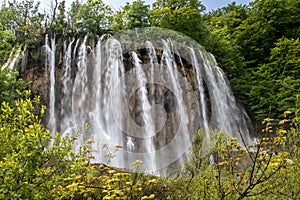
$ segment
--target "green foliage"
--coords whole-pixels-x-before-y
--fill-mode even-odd
[[[103,34],[108,33],[112,22],[112,8],[104,3],[102,0],[89,0],[85,2],[77,0],[71,2],[71,7],[67,10],[65,1],[57,1],[54,7],[51,20],[45,24],[45,29],[47,34],[55,35],[58,38],[62,39],[75,37],[79,38],[87,35],[96,36],[100,36]]]
[[[35,4],[33,0],[21,0],[23,1],[10,0],[8,2],[8,6],[1,9],[0,15],[1,23],[6,31],[13,31],[15,35],[18,42],[22,44],[25,43],[30,47],[36,47],[37,44],[39,44],[40,37],[43,29],[42,26],[44,18],[42,14],[38,12],[39,3]]]
[[[243,87],[248,83],[243,81],[246,74],[244,59],[243,55],[241,53],[241,48],[240,44],[236,41],[235,37],[238,32],[238,28],[243,22],[247,18],[248,12],[248,8],[244,6],[233,3],[223,8],[207,14],[205,19],[209,26],[210,31],[212,35],[210,39],[205,46],[206,49],[212,53],[216,58],[220,67],[224,70],[234,89],[236,93],[239,97],[244,97],[241,95],[245,93],[245,92]]]
[[[68,24],[67,32],[74,36],[75,36],[77,31],[76,30],[77,23],[78,19],[77,20],[77,15],[79,15],[79,10],[82,5],[79,0],[76,0],[71,3],[71,7],[69,9],[67,13],[68,14],[67,21],[68,21],[67,26]],[[64,14],[65,16],[65,13]]]
[[[67,36],[68,30],[65,30],[69,28],[69,26],[67,22],[65,14],[66,14],[65,1],[62,1],[58,6],[58,10],[59,12],[55,18],[52,25],[51,26],[51,32],[55,33],[56,37],[61,38],[63,38]]]
[[[284,199],[288,198],[295,199],[299,198],[298,184],[300,184],[299,173],[300,166],[299,161],[300,152],[299,147],[299,110],[296,110],[294,118],[291,111],[284,112],[282,120],[278,122],[278,128],[275,136],[268,137],[274,130],[273,125],[275,121],[268,118],[263,121],[266,127],[262,132],[262,136],[256,144],[242,146],[237,142],[237,138],[226,139],[226,133],[210,132],[209,136],[204,132],[199,131],[194,138],[192,152],[181,177],[164,179],[142,174],[137,171],[127,172],[100,164],[91,164],[89,160],[93,159],[91,146],[92,140],[88,140],[78,153],[73,152],[73,147],[76,136],[69,138],[63,138],[58,134],[51,136],[49,131],[44,129],[38,116],[32,113],[43,114],[45,107],[41,108],[40,113],[36,109],[39,103],[39,98],[29,99],[30,93],[26,92],[25,98],[14,101],[13,106],[6,102],[2,103],[0,118],[0,140],[2,144],[0,148],[0,189],[1,199],[83,199],[204,199],[242,199],[247,198],[258,199]],[[113,152],[108,151],[107,158],[114,159]],[[137,161],[133,165],[137,167],[143,162]],[[117,145],[115,151],[122,147]]]
[[[100,190],[94,192],[99,195],[98,198],[101,199],[154,199],[155,195],[151,193],[150,188],[156,184],[156,180],[138,173],[139,172],[132,173],[124,172],[109,168],[104,166],[100,164],[99,169],[106,172],[98,177],[98,185],[100,186]]]
[[[227,74],[236,93],[241,100],[258,119],[269,117],[283,120],[263,120],[266,126],[259,141],[253,146],[239,144],[235,138],[226,139],[223,133],[211,133],[209,139],[201,131],[196,135],[192,152],[181,177],[172,179],[167,179],[144,175],[136,171],[127,172],[100,164],[90,164],[92,151],[89,140],[76,154],[73,150],[75,137],[63,138],[58,134],[53,136],[43,127],[38,116],[44,112],[43,106],[40,114],[37,110],[39,99],[30,100],[28,92],[22,100],[22,93],[27,85],[22,81],[17,79],[17,73],[8,74],[6,69],[0,72],[0,102],[2,103],[0,115],[0,199],[161,199],[299,199],[300,155],[299,145],[300,123],[299,119],[300,61],[300,5],[298,0],[255,0],[247,6],[232,4],[207,14],[202,14],[205,9],[199,0],[157,0],[151,8],[141,0],[128,3],[119,11],[115,12],[101,0],[90,0],[84,3],[78,0],[72,3],[71,8],[67,11],[64,0],[58,4],[56,10],[47,17],[38,11],[39,4],[35,4],[33,0],[11,1],[0,10],[0,65],[4,64],[13,49],[21,45],[33,48],[37,46],[46,33],[54,34],[59,38],[83,37],[88,34],[99,35],[112,31],[116,32],[128,29],[153,26],[175,30],[193,38],[216,56],[218,63]],[[160,37],[169,33],[165,31],[153,31],[152,37]],[[110,150],[107,154],[108,164],[114,156]]]
[[[94,158],[90,155],[92,152],[90,144],[94,141],[88,140],[86,143],[78,152],[74,152],[73,148],[77,135],[70,137],[61,137],[58,133],[54,136],[50,136],[50,131],[44,128],[38,116],[34,114],[43,115],[46,107],[42,106],[40,111],[36,110],[39,104],[40,98],[29,99],[30,92],[26,91],[24,99],[18,99],[11,103],[3,102],[0,111],[0,141],[2,145],[0,147],[0,199],[83,199],[152,199],[156,196],[151,192],[151,188],[156,186],[156,180],[150,177],[144,176],[137,172],[130,173],[110,168],[104,165],[92,165],[89,160]]]
[[[0,23],[0,66],[2,66],[8,58],[15,45],[16,38],[14,34],[13,34],[11,30],[4,30],[4,28]]]
[[[53,13],[41,14],[38,9],[39,3],[35,4],[33,0],[24,0],[17,3],[16,0],[12,0],[0,10],[0,50],[1,56],[0,61],[2,65],[9,56],[11,49],[16,48],[21,44],[31,49],[38,45],[46,33],[55,34],[57,38],[83,37],[88,34],[99,35],[110,32],[118,32],[125,29],[153,26],[175,30],[191,37],[215,55],[220,66],[225,71],[236,94],[242,102],[255,117],[261,120],[271,112],[271,116],[279,115],[283,111],[290,108],[294,100],[290,90],[283,89],[289,87],[298,90],[298,82],[295,78],[297,74],[297,55],[291,53],[283,58],[286,62],[274,57],[285,54],[281,40],[298,40],[300,32],[300,6],[297,0],[276,1],[270,0],[255,0],[247,6],[237,5],[233,3],[221,9],[206,14],[202,13],[205,9],[201,1],[195,0],[184,1],[180,0],[156,0],[151,9],[143,0],[137,0],[130,4],[128,3],[119,11],[115,12],[100,0],[82,3],[77,0],[71,3],[71,8],[67,10],[64,1],[54,3]],[[280,78],[271,71],[281,65],[285,65],[285,74],[295,73],[290,75]],[[279,83],[285,87],[278,87]],[[280,47],[281,51],[275,52]],[[298,49],[296,43],[294,49]]]
[[[211,133],[212,137],[209,144],[210,150],[208,155],[203,145],[208,142],[203,139],[203,133],[199,132],[195,137],[194,142],[199,145],[194,145],[192,153],[189,160],[185,165],[184,175],[181,177],[167,180],[168,188],[168,199],[246,199],[288,199],[295,199],[299,198],[299,173],[299,121],[298,117],[291,119],[290,117],[292,112],[285,112],[283,116],[287,117],[279,122],[275,137],[268,136],[273,130],[271,118],[263,121],[266,127],[262,132],[262,136],[258,142],[252,145],[246,145],[242,146],[237,142],[237,138],[231,138],[226,141],[224,139],[224,135],[216,132]],[[286,128],[288,124],[293,127],[289,132]],[[214,159],[208,159],[211,154]]]
[[[186,1],[180,0],[157,0],[157,1],[153,3],[154,10],[155,9],[159,8],[168,7],[172,9],[170,10],[177,10],[185,6],[189,6],[193,9],[198,10],[196,11],[201,12],[205,10],[205,8],[201,2],[202,1],[194,0],[190,0]]]
[[[296,93],[300,91],[300,79],[299,81],[300,73],[300,44],[299,39],[291,39],[283,38],[278,40],[275,47],[271,49],[270,59],[268,63],[260,66],[255,74],[257,83],[251,88],[250,95],[251,96],[255,97],[250,104],[256,113],[258,117],[264,117],[268,116],[273,117],[278,116],[278,113],[282,113],[287,110],[295,111]]]
[[[209,132],[209,138],[204,131],[199,131],[195,136],[193,142],[193,147],[188,160],[184,165],[183,176],[174,180],[170,181],[171,187],[171,191],[168,195],[169,199],[176,199],[176,195],[181,199],[195,199],[199,198],[206,199],[217,199],[217,193],[218,183],[216,177],[216,173],[213,164],[213,157],[225,147],[226,133],[215,131]]]
[[[207,27],[204,22],[203,16],[201,14],[202,11],[204,11],[203,5],[197,1],[157,1],[154,5],[154,7],[151,12],[151,26],[154,26],[173,30],[178,31],[192,38],[201,44],[205,46],[207,39],[210,35]]]
[[[238,43],[243,47],[242,52],[250,66],[254,67],[264,62],[269,56],[270,50],[274,45],[277,40],[284,36],[289,37],[299,37],[299,31],[298,31],[300,23],[299,20],[299,6],[296,0],[291,0],[283,1],[261,0],[255,0],[250,4],[251,6],[249,17],[245,20],[243,22],[239,28],[241,30],[236,36]]]
[[[73,16],[74,20],[73,25],[73,30],[77,32],[78,34],[82,36],[85,34],[101,35],[107,32],[107,29],[109,20],[109,16],[110,16],[112,12],[110,7],[104,4],[102,0],[88,0],[87,2],[83,4],[79,7],[77,5],[79,4],[72,4],[72,8],[70,8],[74,11],[75,7],[79,8],[75,16]]]
[[[27,85],[23,80],[18,78],[18,73],[16,72],[9,72],[8,69],[5,69],[0,71],[0,103],[5,102],[9,103],[13,103],[13,101],[21,97],[22,96],[21,94],[27,86]],[[16,92],[17,89],[20,92]]]
[[[120,8],[122,9],[116,13],[113,18],[114,18],[111,28],[116,31],[130,29],[137,28],[141,28],[150,26],[150,7],[149,5],[145,5],[145,2],[140,0],[136,0],[138,1],[133,1],[131,4],[127,3],[124,7]]]
[[[227,74],[235,92],[242,102],[256,119],[261,120],[267,117],[277,117],[284,111],[288,109],[293,110],[293,106],[295,101],[295,93],[299,88],[299,83],[297,71],[298,65],[297,51],[298,47],[296,41],[299,37],[300,18],[299,13],[300,6],[297,0],[280,1],[264,0],[255,0],[247,6],[238,6],[234,3],[216,11],[207,14],[207,23],[209,23],[212,36],[211,44],[205,47],[215,55],[219,64]],[[294,48],[295,53],[292,53],[292,48]],[[281,74],[284,67],[284,75]]]
[[[188,176],[193,177],[200,174],[204,169],[205,171],[207,167],[210,163],[210,156],[220,152],[221,149],[225,147],[226,133],[217,131],[211,131],[208,133],[199,130],[195,136],[193,140],[193,146],[192,151],[189,156],[188,162],[185,163],[185,167],[184,171]]]
[[[270,182],[273,189],[268,192],[270,198],[283,199],[298,199],[300,198],[298,186],[300,184],[299,173],[299,155],[300,157],[299,140],[300,129],[299,122],[300,124],[299,115],[299,100],[297,103],[297,109],[294,116],[292,111],[285,111],[283,114],[281,119],[278,123],[278,128],[276,131],[276,137],[273,139],[276,143],[281,145],[281,149],[275,149],[278,153],[278,155],[283,155],[280,160],[283,164],[283,166],[269,182]]]
[[[290,108],[290,105],[294,105],[292,92],[285,89],[274,86],[279,78],[278,72],[276,72],[277,76],[273,74],[274,70],[280,69],[281,61],[274,59],[279,53],[284,57],[284,51],[279,52],[275,55],[275,49],[283,45],[278,43],[281,38],[297,39],[299,36],[299,29],[300,25],[299,20],[299,2],[294,0],[282,1],[273,1],[269,0],[265,1],[259,0],[255,0],[250,5],[249,17],[239,26],[239,32],[236,36],[236,40],[241,47],[241,52],[245,59],[247,67],[246,71],[247,75],[244,83],[248,83],[244,89],[243,99],[245,104],[247,104],[259,119],[266,117],[271,113],[270,117],[277,116],[285,110]],[[290,60],[286,62],[297,62],[297,58],[290,56],[285,58]],[[288,85],[292,82],[287,79]],[[294,81],[297,82],[296,77],[293,77]],[[292,77],[286,77],[289,79]]]
[[[158,183],[154,177],[144,175],[137,171],[127,172],[123,171],[120,169],[115,169],[103,164],[92,164],[88,161],[94,157],[92,156],[84,156],[74,164],[71,165],[71,172],[70,176],[64,179],[66,185],[62,186],[59,186],[58,191],[55,195],[55,197],[63,196],[78,199],[84,198],[85,199],[153,199],[162,188],[156,189]],[[93,151],[89,145],[94,141],[89,140],[84,147],[83,153],[88,154]],[[137,165],[142,164],[138,161],[132,164]],[[113,155],[105,155],[111,159],[112,159]],[[117,144],[116,149],[121,148]]]
[[[39,98],[31,100],[27,97],[31,94],[27,91],[24,99],[15,100],[12,106],[4,101],[1,106],[0,125],[1,144],[0,151],[0,189],[1,199],[41,199],[50,198],[57,187],[63,183],[63,179],[70,174],[69,169],[73,159],[77,156],[72,150],[73,139],[63,139],[58,135],[51,137],[49,131],[44,129],[38,116],[34,115],[36,105],[39,104]],[[40,114],[44,113],[46,107],[42,107]],[[49,146],[47,145],[53,140],[53,145]]]

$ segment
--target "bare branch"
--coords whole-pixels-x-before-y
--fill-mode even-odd
[[[300,90],[298,89],[292,88],[288,86],[284,85],[281,81],[275,84],[284,88],[292,91],[298,93],[300,93]]]
[[[52,29],[51,28],[56,18],[56,12],[59,4],[59,0],[55,0],[55,4],[53,9],[52,18],[49,26],[48,29]]]

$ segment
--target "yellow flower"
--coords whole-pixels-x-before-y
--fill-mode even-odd
[[[285,118],[293,112],[289,111],[285,111],[283,115],[284,115]]]

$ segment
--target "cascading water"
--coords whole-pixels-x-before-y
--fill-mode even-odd
[[[206,133],[206,137],[209,138],[209,134],[208,129],[209,129],[208,125],[207,112],[207,107],[205,99],[205,93],[204,89],[203,79],[201,75],[199,63],[194,50],[195,49],[191,48],[191,54],[194,68],[196,76],[197,86],[198,84],[199,98],[200,99],[199,102],[201,111],[200,112],[202,117],[201,120],[203,124],[204,132]]]
[[[50,90],[49,95],[50,101],[49,106],[50,112],[50,116],[48,124],[48,126],[52,135],[54,135],[56,131],[56,118],[55,99],[55,56],[56,48],[55,39],[51,39],[51,48],[46,42],[46,69],[47,71],[49,65],[50,67]],[[48,36],[46,36],[46,41],[48,40]]]
[[[70,88],[72,84],[71,75],[72,49],[72,45],[75,41],[73,39],[67,46],[65,41],[64,45],[64,49],[65,53],[64,58],[64,63],[61,81],[62,85],[62,90],[61,92],[63,97],[61,100],[62,109],[61,110],[62,126],[60,128],[63,133],[69,128],[72,127],[71,114],[70,106],[72,101],[71,100],[71,92]]]
[[[164,170],[184,157],[191,146],[193,137],[198,129],[203,129],[209,139],[209,129],[219,129],[241,139],[238,131],[242,132],[246,142],[250,141],[248,125],[250,121],[245,112],[237,103],[229,87],[223,72],[217,65],[213,56],[205,51],[186,45],[184,52],[171,42],[173,40],[145,41],[139,49],[121,40],[107,36],[103,36],[97,41],[96,46],[88,46],[89,41],[86,37],[81,44],[77,41],[72,40],[69,44],[65,43],[64,60],[60,84],[61,90],[54,93],[54,84],[55,41],[51,39],[51,47],[46,44],[48,55],[47,66],[50,66],[50,110],[49,127],[53,130],[57,130],[66,135],[73,134],[88,124],[88,131],[81,135],[76,144],[76,149],[88,139],[94,139],[92,146],[96,152],[92,155],[96,158],[91,162],[100,163],[107,163],[115,167],[132,169],[131,163],[137,160],[142,160],[141,170],[150,173],[157,173],[168,177],[172,172]],[[55,98],[59,103],[59,109],[55,109]],[[122,148],[115,152],[115,147],[121,144]],[[111,153],[116,155],[111,160]]]
[[[155,133],[155,129],[154,125],[155,125],[151,115],[151,106],[148,99],[148,92],[146,87],[147,79],[146,81],[146,76],[143,69],[141,65],[141,62],[138,56],[135,52],[132,52],[133,62],[133,63],[136,68],[136,76],[138,87],[138,100],[140,101],[142,112],[142,121],[144,128],[145,126],[145,131],[143,135],[141,135],[144,139],[144,146],[146,147],[145,151],[150,153],[147,162],[153,165],[155,165],[154,157],[152,152],[154,152],[155,151],[154,142],[151,138]],[[155,166],[152,167],[155,168]]]
[[[212,127],[216,127],[220,130],[222,130],[229,134],[233,137],[237,137],[240,144],[243,144],[243,142],[240,134],[243,134],[244,141],[251,141],[248,126],[251,122],[244,110],[238,105],[232,91],[231,90],[223,72],[218,66],[217,68],[217,63],[213,55],[209,53],[199,52],[200,57],[203,61],[204,80],[208,88],[209,93],[210,97],[211,107],[211,123]]]
[[[21,48],[20,48],[15,51],[15,49],[13,49],[7,61],[2,65],[1,70],[3,70],[7,68],[10,70],[8,71],[14,71],[15,69],[16,63],[18,63],[20,55],[24,53],[24,52],[21,51]]]
[[[73,118],[75,121],[75,128],[79,129],[83,127],[84,127],[87,116],[88,110],[87,108],[88,104],[87,100],[89,91],[88,90],[88,65],[87,50],[86,41],[87,37],[85,37],[85,38],[79,49],[78,54],[78,64],[77,62],[78,69],[74,82],[74,84],[72,94],[72,112]]]

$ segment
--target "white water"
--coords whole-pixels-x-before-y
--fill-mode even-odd
[[[49,110],[50,115],[49,119],[48,126],[52,135],[54,135],[56,131],[56,115],[55,100],[56,102],[55,93],[55,56],[56,48],[55,39],[51,39],[51,46],[48,45],[48,36],[46,36],[46,46],[45,44],[46,50],[46,72],[49,66],[50,68],[50,79],[49,102]],[[48,78],[48,75],[45,77]]]
[[[167,74],[170,80],[166,80],[171,83],[170,84],[172,91],[176,97],[177,104],[178,106],[179,118],[179,122],[173,118],[172,120],[172,124],[180,123],[178,124],[180,124],[179,129],[180,129],[178,133],[179,136],[178,139],[174,139],[175,145],[172,145],[172,148],[170,153],[175,152],[179,155],[177,156],[181,156],[185,153],[176,149],[179,147],[186,147],[186,144],[191,144],[190,137],[191,133],[188,127],[189,121],[188,111],[186,105],[187,101],[184,101],[183,96],[182,86],[180,85],[180,81],[178,77],[179,74],[177,70],[177,64],[176,64],[173,51],[170,49],[174,47],[171,41],[168,41],[162,40],[163,46],[163,51],[161,65],[161,69],[165,69],[166,67],[167,73]]]
[[[11,72],[15,70],[19,70],[15,68],[17,67],[17,65],[20,60],[20,58],[24,57],[24,50],[23,52],[20,46],[17,50],[13,49],[12,50],[7,61],[1,66],[1,70],[2,70],[8,69],[9,72]],[[26,48],[27,47],[23,48],[26,49]]]
[[[104,132],[97,136],[101,142],[103,136],[107,139],[107,143],[111,152],[112,152],[116,145],[120,145],[124,146],[123,136],[122,131],[122,125],[125,118],[123,114],[124,106],[123,102],[126,88],[125,84],[125,80],[124,76],[125,70],[123,63],[122,49],[120,42],[115,39],[109,38],[105,44],[104,63],[102,73],[104,74],[99,74],[99,80],[103,87],[102,100],[103,98],[102,107],[102,112],[96,114],[103,118],[102,122],[101,120],[98,124],[106,128],[100,130]],[[118,159],[113,159],[111,164],[115,166],[125,166],[124,162],[124,158],[120,152],[120,151],[114,153]],[[103,150],[98,145],[97,151],[99,152],[98,157],[101,157]],[[102,162],[99,159],[98,162]]]
[[[48,124],[52,131],[59,129],[62,134],[69,135],[83,128],[86,124],[90,125],[88,131],[80,136],[76,144],[76,149],[87,140],[92,138],[95,142],[91,145],[96,152],[92,154],[96,157],[92,162],[105,163],[122,168],[133,168],[131,163],[137,160],[142,160],[141,170],[150,173],[158,172],[162,175],[169,175],[164,169],[173,163],[181,159],[191,146],[191,140],[197,129],[204,129],[209,139],[209,129],[216,129],[223,130],[240,139],[238,131],[242,132],[245,140],[249,141],[249,131],[247,126],[249,120],[244,110],[238,105],[222,71],[217,65],[212,55],[187,46],[186,51],[190,53],[190,58],[185,59],[190,62],[193,72],[189,75],[196,85],[194,89],[188,81],[187,77],[183,77],[179,71],[187,73],[182,60],[176,61],[174,52],[179,55],[171,40],[161,40],[159,48],[161,52],[159,58],[153,43],[148,40],[145,44],[147,61],[136,51],[125,52],[120,41],[110,37],[106,40],[102,37],[97,41],[96,46],[89,46],[87,37],[81,44],[72,40],[69,44],[65,43],[64,61],[60,83],[61,87],[60,92],[56,92],[54,68],[55,62],[55,40],[51,40],[51,47],[46,44],[48,59],[46,66],[50,68],[50,120]],[[124,66],[124,55],[128,55],[132,67]],[[108,160],[106,153],[116,154],[114,158]],[[60,102],[60,109],[55,108],[55,100]],[[124,148],[115,151],[115,145],[120,145]]]
[[[194,68],[197,82],[198,88],[199,93],[200,105],[202,120],[204,131],[206,133],[206,137],[209,138],[209,133],[208,129],[209,129],[208,125],[207,106],[205,100],[205,94],[203,80],[202,75],[200,71],[200,66],[195,52],[193,48],[191,48],[191,54]]]
[[[71,117],[71,110],[70,106],[72,101],[71,97],[72,91],[70,90],[71,84],[72,86],[71,73],[72,52],[72,44],[74,43],[74,39],[67,45],[65,41],[64,46],[65,53],[64,58],[64,62],[61,80],[62,88],[62,94],[63,98],[61,100],[61,117],[63,121],[62,122],[62,126],[60,129],[62,133],[68,132],[67,131],[67,129],[73,126],[72,118]]]
[[[141,135],[140,137],[144,139],[144,141],[145,151],[149,153],[149,156],[146,162],[152,165],[152,168],[155,168],[156,163],[155,162],[155,158],[153,153],[155,150],[154,142],[151,137],[155,135],[155,126],[151,113],[151,106],[149,102],[148,96],[148,92],[146,86],[147,81],[145,73],[141,65],[141,61],[138,57],[138,55],[134,52],[132,52],[133,62],[134,65],[136,69],[136,76],[138,93],[138,99],[141,103],[142,115],[141,113],[143,126],[145,127],[144,132],[140,133]],[[131,148],[130,145],[129,148]]]
[[[218,128],[220,130],[224,131],[230,135],[230,137],[237,137],[240,144],[243,144],[240,135],[241,133],[243,136],[245,141],[251,141],[250,136],[249,130],[247,127],[251,122],[245,111],[238,105],[232,91],[231,90],[224,74],[222,70],[218,66],[217,68],[217,63],[213,55],[208,53],[204,54],[204,52],[198,52],[203,61],[204,79],[207,85],[210,97],[211,107],[211,114],[212,112],[211,121],[211,125]]]

